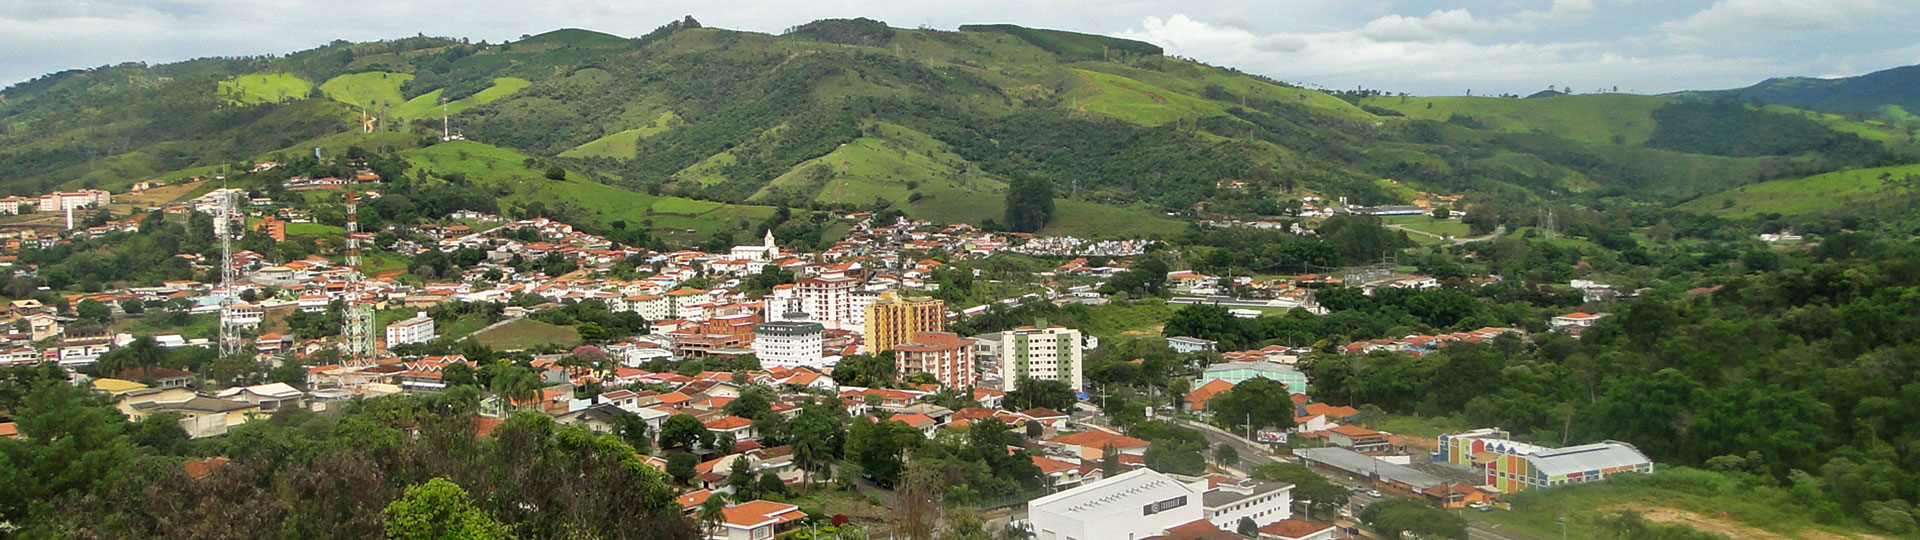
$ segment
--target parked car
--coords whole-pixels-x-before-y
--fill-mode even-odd
[[[1384,497],[1380,491],[1373,489],[1369,489],[1365,492],[1369,497],[1378,498]]]

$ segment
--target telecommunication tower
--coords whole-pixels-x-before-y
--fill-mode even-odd
[[[237,233],[237,191],[222,189],[218,198],[220,207],[215,233],[220,237],[222,251],[220,297],[219,351],[222,358],[242,353],[245,343],[240,331],[244,329],[233,312],[238,302],[236,293],[237,269],[233,260],[232,239]]]
[[[359,231],[357,220],[357,197],[350,186],[346,200],[348,253],[346,263],[348,267],[342,326],[342,334],[345,342],[343,352],[347,357],[356,362],[372,359],[375,354],[374,333],[375,317],[372,304],[364,294],[361,270]]]

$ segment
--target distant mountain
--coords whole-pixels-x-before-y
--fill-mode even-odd
[[[1893,68],[1853,77],[1828,79],[1799,77],[1769,79],[1745,88],[1690,93],[1708,97],[1725,96],[1762,100],[1769,103],[1838,114],[1853,115],[1897,121],[1913,119],[1915,114],[1920,114],[1920,65]]]
[[[944,221],[999,221],[1008,186],[1024,179],[1048,180],[1061,200],[1053,231],[1099,234],[1171,233],[1183,226],[1165,215],[1277,216],[1286,200],[1312,194],[1369,204],[1407,202],[1427,192],[1469,194],[1504,207],[1543,199],[1617,197],[1669,203],[1758,181],[1912,162],[1912,136],[1889,126],[1781,107],[1696,103],[1680,98],[1608,94],[1499,98],[1425,98],[1320,92],[1233,70],[1166,56],[1152,43],[1007,25],[964,26],[958,31],[894,28],[866,18],[813,21],[776,35],[706,28],[689,17],[635,39],[569,28],[501,44],[426,37],[326,46],[285,55],[202,59],[163,65],[129,64],[56,73],[0,90],[0,193],[23,194],[82,187],[121,189],[141,179],[222,174],[248,162],[371,151],[403,154],[412,174],[446,177],[488,188],[508,214],[544,213],[606,224],[621,222],[708,232],[733,229],[778,207],[900,209],[913,216]],[[571,173],[563,183],[535,173],[555,165]],[[443,125],[466,140],[442,142]]]

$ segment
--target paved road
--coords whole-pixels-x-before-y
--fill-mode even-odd
[[[1491,234],[1479,237],[1457,238],[1450,238],[1445,236],[1423,231],[1408,228],[1403,225],[1391,224],[1385,226],[1388,228],[1431,237],[1440,239],[1451,242],[1452,244],[1459,245],[1474,242],[1496,239],[1505,234],[1506,230],[1506,225],[1499,225]]]

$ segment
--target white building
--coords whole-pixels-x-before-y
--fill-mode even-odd
[[[110,204],[111,197],[108,191],[91,189],[74,192],[57,192],[45,194],[39,198],[38,207],[38,212],[61,212],[91,207],[103,207]]]
[[[387,346],[391,347],[398,345],[429,342],[437,337],[434,320],[424,312],[418,312],[415,317],[393,323],[386,327],[385,332]]]
[[[1071,388],[1077,390],[1084,388],[1082,377],[1083,359],[1083,338],[1080,331],[1056,325],[1048,326],[1043,321],[1034,326],[1024,326],[998,334],[1000,345],[996,349],[1005,391],[1017,390],[1017,381],[1022,377],[1037,380],[1051,380],[1065,382]]]
[[[223,319],[232,324],[247,328],[253,328],[259,326],[264,321],[265,309],[257,305],[242,302],[227,306],[222,312]]]
[[[1257,527],[1272,524],[1291,517],[1291,484],[1248,479],[1233,483],[1223,483],[1203,495],[1204,514],[1207,520],[1223,530],[1236,530],[1241,518],[1251,519]]]
[[[763,263],[780,258],[780,252],[775,243],[771,229],[769,229],[764,238],[762,246],[734,246],[730,253],[730,258]],[[758,268],[754,268],[754,272],[758,273]]]
[[[755,325],[753,348],[763,367],[806,367],[819,368],[823,364],[824,352],[824,328],[820,323],[806,322],[768,322]]]
[[[860,328],[854,322],[851,295],[858,283],[855,279],[843,277],[804,278],[796,283],[802,309],[823,326],[830,329],[846,330]]]
[[[1035,540],[1096,540],[1145,538],[1166,533],[1170,528],[1204,519],[1203,497],[1208,485],[1207,480],[1182,481],[1150,469],[1143,468],[1033,500],[1027,506]]]

